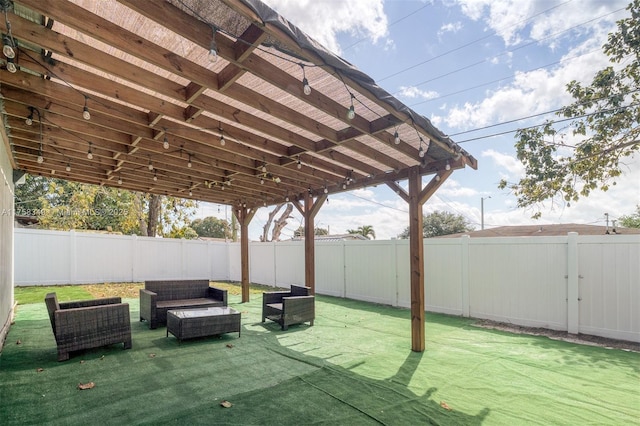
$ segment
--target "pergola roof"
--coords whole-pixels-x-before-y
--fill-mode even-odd
[[[409,109],[355,67],[331,53],[258,0],[21,0],[8,10],[0,28],[16,42],[16,73],[0,70],[4,125],[14,168],[34,174],[151,193],[253,208],[311,195],[327,194],[406,179],[410,169],[419,166],[421,176],[476,165],[476,160],[433,126],[426,118]],[[218,58],[213,64],[208,57],[214,32]],[[313,90],[307,96],[302,89],[305,76]],[[82,118],[85,105],[90,113],[90,121]],[[346,118],[353,103],[355,118]],[[33,125],[24,122],[33,113]]]

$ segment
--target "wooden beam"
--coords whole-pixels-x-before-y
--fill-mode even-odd
[[[423,235],[423,222],[422,205],[420,198],[421,193],[422,179],[418,165],[409,169],[409,203],[410,271],[411,316],[411,326],[412,350],[416,352],[423,352],[425,348],[425,311],[424,288],[424,258]]]
[[[234,208],[234,214],[241,228],[241,277],[242,299],[242,303],[249,302],[249,297],[250,293],[249,288],[249,249],[248,228],[249,224],[255,213],[255,210],[241,206]]]

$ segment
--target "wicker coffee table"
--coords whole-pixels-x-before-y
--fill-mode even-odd
[[[241,314],[234,309],[227,307],[212,307],[197,309],[171,310],[167,311],[167,338],[170,332],[179,340],[217,335],[225,333],[238,332],[240,338],[241,324]]]

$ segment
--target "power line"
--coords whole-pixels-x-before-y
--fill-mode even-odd
[[[515,78],[518,74],[512,74],[512,75],[504,77],[463,89],[443,95],[414,103],[408,106],[413,108],[414,107],[429,102],[440,100],[445,98],[451,96],[463,93],[486,86]],[[520,71],[522,73],[528,73],[546,68],[579,58],[586,55],[601,51],[601,49],[594,49],[594,50],[583,53],[579,55],[563,58],[563,59],[534,68],[528,70]],[[393,96],[400,95],[402,91],[396,91]]]
[[[428,63],[462,49],[494,36],[499,32],[496,30],[490,34],[457,47],[443,53],[435,56],[429,59],[416,64],[386,76],[378,80],[379,83],[387,79],[398,75],[415,68]],[[538,13],[516,23],[504,28],[510,28],[533,19],[534,18],[566,4],[571,2],[572,0],[567,1]]]
[[[506,50],[492,57],[486,58],[477,62],[460,67],[448,72],[412,85],[412,87],[417,87],[457,73],[474,67],[481,64],[489,62],[500,57],[539,43],[546,40],[552,39],[564,33],[568,32],[577,28],[601,19],[605,17],[616,13],[625,10],[625,8],[621,8],[616,10],[581,23],[564,30],[552,34],[546,37],[519,46],[512,49]]]

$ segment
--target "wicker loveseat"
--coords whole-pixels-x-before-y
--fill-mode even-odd
[[[45,297],[45,301],[48,311],[54,335],[57,345],[58,361],[69,360],[69,352],[120,343],[124,343],[124,349],[130,349],[132,345],[129,305],[121,302],[121,298],[117,297],[80,301],[66,302],[57,302],[56,293],[48,293]]]
[[[263,292],[262,323],[267,318],[281,325],[282,330],[287,330],[289,325],[308,322],[313,326],[315,315],[315,298],[311,293],[311,289],[307,287],[292,285],[289,292]]]
[[[140,321],[148,320],[150,330],[161,326],[165,326],[167,321],[167,311],[173,309],[183,309],[207,307],[227,307],[227,291],[209,286],[209,279],[199,279],[197,280],[165,280],[145,281],[145,288],[140,290]]]

